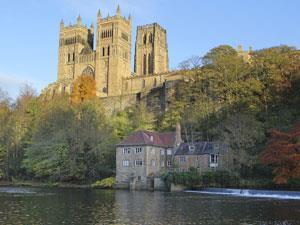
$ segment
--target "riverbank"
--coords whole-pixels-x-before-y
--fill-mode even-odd
[[[75,184],[71,183],[53,182],[47,182],[29,181],[23,181],[17,180],[19,181],[0,181],[0,187],[6,186],[21,187],[50,187],[69,188],[80,188],[85,189],[92,188],[92,185],[90,184]]]

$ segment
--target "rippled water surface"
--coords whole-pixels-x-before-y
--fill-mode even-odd
[[[291,224],[300,225],[300,200],[290,200],[259,198],[247,198],[227,196],[186,193],[135,192],[121,191],[88,190],[68,189],[51,189],[29,188],[0,188],[0,224],[7,225],[13,224],[24,225],[58,225],[63,224],[70,225],[74,224],[78,225],[111,224],[147,224],[151,225],[184,224],[216,225],[220,224],[229,225],[289,225]]]

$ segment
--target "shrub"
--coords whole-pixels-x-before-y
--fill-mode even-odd
[[[116,182],[115,177],[108,177],[110,178],[106,178],[99,181],[96,181],[94,184],[90,185],[94,188],[101,188],[106,189],[113,188]]]

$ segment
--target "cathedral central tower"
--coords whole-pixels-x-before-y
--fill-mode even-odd
[[[120,96],[122,93],[122,86],[123,78],[127,78],[131,76],[131,71],[130,67],[131,63],[131,17],[126,18],[121,16],[120,7],[118,6],[115,16],[108,16],[102,19],[101,11],[98,12],[97,21],[97,33],[96,40],[97,38],[96,49],[96,69],[97,77],[96,75],[97,90],[100,97],[111,96]]]

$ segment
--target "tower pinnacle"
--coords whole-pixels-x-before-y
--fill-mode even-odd
[[[77,24],[80,25],[82,24],[82,19],[80,15],[79,15],[77,19]]]
[[[97,16],[98,18],[98,19],[102,17],[100,9],[99,8]]]
[[[116,12],[116,16],[118,16],[118,18],[121,14],[120,6],[118,5]]]
[[[63,18],[60,23],[60,27],[61,29],[64,28],[64,23]]]

